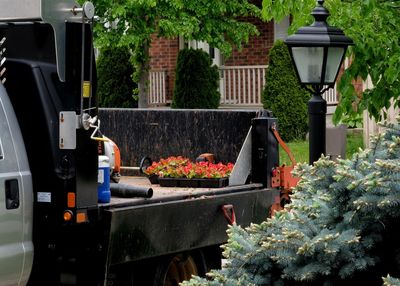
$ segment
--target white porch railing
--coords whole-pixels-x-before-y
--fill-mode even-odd
[[[338,93],[337,92],[337,87],[335,83],[334,88],[329,89],[321,96],[327,101],[327,105],[330,106],[337,105],[339,101]]]
[[[263,65],[258,66],[224,66],[220,67],[220,73],[221,77],[220,88],[221,98],[220,103],[223,105],[243,106],[248,105],[261,105],[262,103],[261,99],[263,88],[265,84],[265,72],[267,66]]]
[[[220,83],[220,91],[221,95],[220,104],[225,107],[229,106],[233,107],[260,106],[262,105],[262,95],[265,84],[266,65],[255,65],[253,66],[224,66],[220,67],[220,74],[221,78]],[[167,104],[166,94],[167,78],[167,72],[164,70],[160,71],[151,71],[149,77],[149,105],[163,105]],[[335,85],[333,89],[328,89],[323,95],[329,106],[337,105],[339,99]]]
[[[262,105],[262,94],[265,84],[265,76],[267,65],[261,65],[259,66],[226,66],[220,67],[221,81],[220,85],[221,99],[220,103],[225,106],[229,105],[236,106],[247,106]],[[327,90],[323,95],[324,99],[326,100],[328,105],[337,105],[338,101],[338,96],[335,85],[333,89]]]
[[[162,105],[166,104],[167,100],[166,99],[166,83],[167,79],[165,70],[160,70],[162,71],[150,71],[149,76],[149,99],[148,103],[151,105]]]

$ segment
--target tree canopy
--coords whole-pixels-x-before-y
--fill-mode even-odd
[[[332,15],[328,18],[328,24],[342,28],[346,35],[353,39],[355,45],[349,48],[348,55],[351,59],[351,64],[341,78],[338,87],[341,97],[341,104],[337,107],[334,119],[336,123],[343,117],[349,118],[356,117],[357,113],[365,109],[369,111],[371,115],[378,119],[381,115],[381,109],[390,107],[392,100],[396,106],[400,106],[400,40],[400,1],[396,0],[326,0],[325,5]],[[315,0],[263,0],[262,16],[266,20],[274,19],[278,20],[287,15],[291,15],[293,21],[289,32],[295,32],[298,27],[312,23],[311,11],[315,6]],[[369,74],[374,87],[365,91],[362,95],[357,94],[352,84],[353,80],[359,78],[366,80]]]
[[[308,131],[307,110],[307,103],[310,98],[309,92],[302,88],[297,78],[289,53],[288,46],[281,40],[275,42],[269,53],[269,62],[265,78],[265,85],[262,97],[264,108],[272,111],[274,116],[278,119],[279,132],[283,140],[287,142],[297,140],[304,140]]]
[[[101,17],[95,30],[97,37],[96,44],[101,47],[114,46],[128,46],[133,52],[132,63],[137,65],[135,78],[139,80],[140,97],[139,102],[140,106],[146,91],[147,72],[149,68],[149,47],[153,35],[169,38],[181,36],[189,40],[205,41],[212,46],[220,49],[223,54],[230,55],[233,46],[240,48],[242,44],[248,41],[250,35],[256,35],[258,32],[255,26],[250,23],[243,21],[243,17],[250,16],[260,16],[260,9],[246,0],[137,0],[122,0],[118,1],[100,0],[92,0],[96,7],[96,14]]]
[[[132,79],[133,67],[130,63],[130,51],[125,47],[116,47],[112,48],[106,48],[101,50],[97,62],[97,94],[99,106],[101,107],[130,108],[137,107],[137,100],[133,97],[134,91],[137,86]]]
[[[176,68],[176,75],[173,98],[171,106],[172,108],[195,109],[217,109],[220,102],[220,94],[218,89],[220,76],[217,66],[213,65],[211,57],[205,52],[199,49],[182,49],[179,53]]]

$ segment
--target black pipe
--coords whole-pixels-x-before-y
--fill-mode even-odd
[[[112,195],[118,197],[128,198],[137,197],[151,198],[153,195],[153,188],[135,186],[124,184],[110,183],[110,190]]]

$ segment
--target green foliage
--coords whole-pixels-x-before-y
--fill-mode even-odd
[[[133,81],[131,76],[133,72],[133,68],[130,62],[130,54],[127,48],[121,47],[123,48],[101,49],[100,55],[97,61],[98,86],[97,91],[98,101],[100,107],[123,107],[121,108],[137,107],[137,102],[133,96],[134,90],[137,86]]]
[[[247,42],[250,35],[254,35],[258,33],[255,26],[247,22],[239,20],[238,17],[255,16],[260,16],[260,10],[248,0],[219,0],[215,1],[177,0],[166,1],[152,0],[139,0],[135,1],[125,0],[120,1],[94,0],[97,13],[102,18],[96,30],[99,37],[98,41],[100,45],[112,46],[116,45],[140,47],[146,42],[150,43],[152,34],[164,37],[173,38],[179,35],[189,40],[207,41],[211,46],[218,48],[225,54],[230,54],[232,50],[232,44],[240,48],[243,42]]]
[[[342,77],[338,86],[341,96],[341,100],[334,117],[334,122],[339,122],[342,117],[356,118],[354,114],[366,109],[376,118],[380,118],[382,109],[390,106],[392,98],[395,105],[400,106],[400,44],[400,2],[387,0],[326,0],[325,5],[329,10],[331,14],[328,20],[330,24],[342,28],[348,36],[353,39],[355,46],[349,48],[348,56],[353,59],[351,64]],[[315,5],[315,0],[282,0],[278,1],[270,0],[263,0],[263,16],[265,20],[280,19],[286,15],[291,15],[293,20],[290,31],[294,32],[298,27],[312,23],[311,11]],[[365,91],[361,97],[356,94],[352,81],[358,78],[365,80],[369,74],[374,87]]]
[[[292,142],[288,142],[286,143],[293,155],[297,163],[304,163],[308,162],[309,158],[309,145],[308,141],[296,141]],[[346,144],[346,158],[351,158],[355,153],[359,152],[359,150],[364,148],[363,135],[362,133],[358,133],[354,132],[355,133],[347,133]],[[282,148],[280,146],[279,150],[280,164],[291,165],[290,159]]]
[[[305,163],[309,161],[309,145],[308,141],[304,140],[305,141],[300,141],[286,142],[287,145],[295,159],[297,163]],[[291,165],[291,162],[289,157],[281,146],[279,146],[279,159],[280,165],[284,164],[285,165]]]
[[[306,90],[301,87],[296,75],[286,44],[282,41],[277,41],[273,46],[269,54],[269,62],[266,74],[266,83],[263,94],[263,100],[264,108],[272,111],[274,116],[278,118],[280,135],[284,141],[303,140],[308,130],[307,103],[310,98],[310,94]]]
[[[346,158],[351,158],[353,154],[354,154],[360,151],[359,150],[364,148],[364,143],[363,132],[359,133],[353,132],[355,133],[347,133],[346,152]]]
[[[226,266],[221,270],[215,270],[208,274],[210,281],[196,277],[188,282],[181,283],[183,286],[216,285],[224,286],[233,285],[316,285],[378,285],[382,283],[381,277],[388,273],[397,275],[400,270],[397,254],[398,250],[400,206],[400,124],[387,124],[387,133],[379,135],[371,140],[371,148],[355,154],[351,160],[342,160],[337,163],[323,157],[312,166],[304,164],[297,166],[296,173],[301,179],[294,191],[291,204],[287,205],[285,209],[261,224],[254,224],[245,229],[236,225],[229,228],[228,244],[224,246],[224,255],[227,259]],[[397,279],[385,278],[385,285],[399,285]]]
[[[217,48],[225,55],[229,55],[232,51],[232,45],[241,48],[242,44],[248,42],[249,37],[259,33],[254,25],[243,20],[246,16],[261,16],[261,10],[247,0],[210,0],[206,1],[188,0],[171,0],[167,1],[155,0],[122,0],[118,1],[100,0],[92,0],[96,7],[96,14],[101,17],[95,28],[97,38],[96,43],[98,47],[109,47],[122,46],[129,47],[133,52],[132,60],[136,67],[135,80],[142,83],[147,81],[147,72],[149,61],[149,50],[152,35],[170,38],[181,36],[188,40],[204,41]],[[141,93],[141,97],[146,96]]]
[[[209,55],[205,52],[201,50],[189,49],[184,49],[179,52],[176,69],[176,76],[174,92],[172,104],[172,108],[184,108],[193,109],[197,108],[202,109],[214,109],[218,108],[220,99],[220,94],[218,90],[219,76],[219,72],[217,67],[212,65],[212,61]]]
[[[362,128],[363,126],[363,114],[361,113],[354,113],[345,118],[342,118],[338,123],[346,125],[349,128]]]

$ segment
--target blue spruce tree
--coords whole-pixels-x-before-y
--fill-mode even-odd
[[[400,199],[400,126],[396,124],[388,124],[386,133],[372,139],[370,148],[355,154],[352,159],[335,162],[322,158],[312,166],[303,164],[297,167],[296,175],[302,178],[292,196],[292,203],[273,217],[260,224],[254,224],[245,229],[238,226],[231,226],[228,231],[229,241],[224,247],[224,255],[227,259],[227,264],[223,269],[210,272],[207,279],[196,277],[187,282],[183,282],[181,286],[257,286],[271,285],[275,286],[300,285],[382,285],[382,277],[388,274],[399,277],[400,268],[399,233]],[[384,285],[400,285],[400,281],[387,275],[383,280]]]
[[[384,282],[383,286],[400,286],[400,280],[395,278],[393,278],[388,275],[387,277],[383,278]]]

